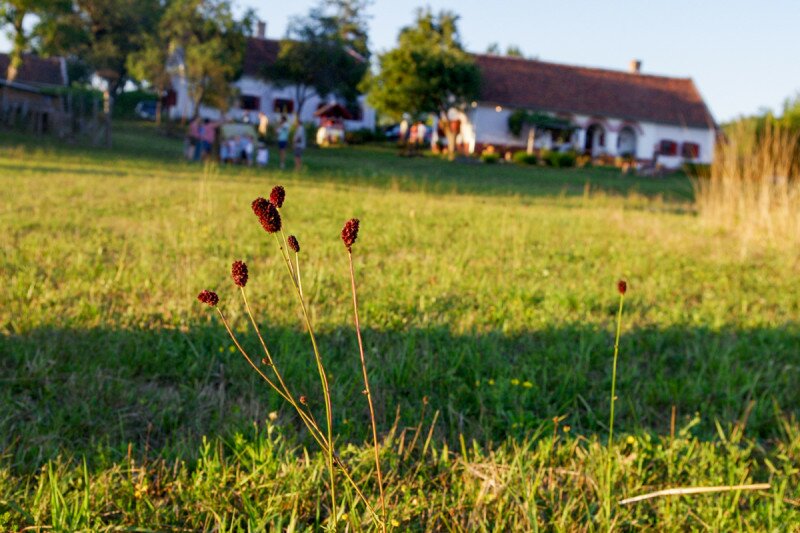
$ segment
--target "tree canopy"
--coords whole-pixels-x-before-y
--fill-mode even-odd
[[[286,37],[281,42],[279,54],[275,63],[264,68],[262,75],[279,86],[295,86],[296,111],[299,116],[306,101],[313,95],[324,97],[333,95],[352,105],[359,94],[358,87],[369,66],[369,52],[366,22],[364,12],[368,3],[363,0],[324,0],[304,17],[296,17],[291,21]]]
[[[480,80],[479,70],[471,55],[464,51],[457,30],[458,15],[444,10],[435,16],[428,8],[417,12],[415,23],[401,30],[397,47],[381,55],[378,60],[380,70],[367,82],[369,89],[368,102],[380,112],[399,121],[405,113],[417,118],[430,114],[437,114],[444,125],[451,153],[454,145],[454,139],[448,126],[450,119],[448,112],[453,108],[463,107],[478,96]]]

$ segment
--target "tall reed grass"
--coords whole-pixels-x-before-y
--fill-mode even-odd
[[[694,182],[697,205],[702,218],[707,224],[737,232],[742,239],[743,251],[756,244],[766,244],[772,246],[794,246],[800,242],[800,133],[773,122],[759,129],[750,124],[740,123],[727,132],[726,138],[718,143],[714,160],[708,177],[695,177]]]

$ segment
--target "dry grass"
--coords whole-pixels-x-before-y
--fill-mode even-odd
[[[751,125],[741,123],[728,133],[727,141],[719,143],[709,178],[695,180],[697,203],[701,216],[708,224],[725,228],[740,234],[743,251],[762,245],[783,247],[797,245],[800,241],[800,160],[798,156],[799,134],[777,124],[768,124],[761,132]]]

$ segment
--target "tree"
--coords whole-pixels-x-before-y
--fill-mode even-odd
[[[506,49],[505,55],[509,57],[514,57],[521,58],[525,57],[520,47],[511,43]]]
[[[161,105],[163,94],[171,82],[171,77],[167,67],[170,49],[170,44],[163,32],[160,31],[154,34],[145,36],[142,48],[128,56],[127,63],[127,68],[134,78],[143,81],[147,81],[156,93],[156,124],[160,126],[162,111]]]
[[[59,13],[68,8],[68,0],[3,0],[0,4],[0,27],[9,26],[8,34],[12,42],[12,47],[6,77],[7,81],[14,81],[22,61],[22,55],[29,48],[31,35],[25,29],[25,21],[28,16],[44,16],[48,13]]]
[[[248,10],[238,19],[234,16],[231,2],[227,0],[173,0],[164,16],[161,26],[162,42],[168,44],[169,53],[179,55],[182,72],[186,79],[195,117],[199,113],[200,105],[204,103],[223,109],[228,107],[232,91],[231,84],[240,74],[247,36],[250,34],[255,12]],[[155,85],[163,74],[153,60],[153,72],[146,79]]]
[[[295,86],[296,115],[300,116],[305,102],[314,95],[324,98],[329,95],[334,95],[345,100],[349,104],[353,104],[359,94],[359,85],[369,67],[369,53],[366,24],[363,13],[368,3],[363,0],[327,0],[311,10],[306,17],[296,18],[290,23],[286,38],[282,40],[278,57],[274,63],[263,70],[262,76],[279,86]]]
[[[379,57],[379,72],[368,81],[369,90],[368,102],[379,111],[399,120],[406,113],[419,117],[430,114],[437,114],[447,137],[448,149],[452,157],[455,146],[455,131],[451,126],[450,109],[462,109],[479,94],[480,73],[472,57],[463,50],[457,30],[457,16],[451,12],[444,11],[435,16],[430,10],[418,10],[415,24],[401,30],[398,40],[398,46]]]

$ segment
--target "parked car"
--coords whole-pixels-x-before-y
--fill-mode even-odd
[[[152,100],[147,100],[145,101],[141,101],[137,103],[134,109],[135,115],[144,120],[149,120],[156,121],[156,101]]]
[[[384,130],[384,138],[388,141],[397,141],[399,137],[400,131],[400,124],[396,124],[388,127]]]

